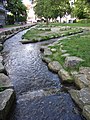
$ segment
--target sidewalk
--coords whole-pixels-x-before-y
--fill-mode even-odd
[[[28,24],[17,26],[5,28],[0,28],[0,33],[4,31],[11,30],[15,28],[28,26],[31,25],[35,24],[33,23],[29,23],[31,24]]]

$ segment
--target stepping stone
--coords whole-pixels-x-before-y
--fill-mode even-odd
[[[8,115],[10,111],[12,106],[15,99],[15,94],[13,89],[8,89],[2,92],[0,92],[0,120],[6,120],[7,116]]]
[[[0,87],[1,89],[14,88],[14,87],[9,78],[9,77],[2,73],[0,73]]]
[[[49,69],[52,70],[52,71],[57,73],[61,68],[62,70],[62,67],[58,61],[52,61],[54,62],[50,62],[48,65]]]

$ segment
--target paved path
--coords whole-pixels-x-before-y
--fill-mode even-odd
[[[4,28],[0,28],[0,32],[9,30],[20,27],[25,26],[32,25],[30,24],[32,23],[28,24],[17,26],[10,27]]]

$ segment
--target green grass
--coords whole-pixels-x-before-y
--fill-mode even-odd
[[[16,27],[21,25],[5,25],[4,28]]]
[[[57,26],[65,26],[78,27],[90,27],[90,23],[85,23],[87,24],[83,23],[56,23]],[[56,24],[51,24],[54,25]]]
[[[64,59],[65,58],[61,57],[62,54],[60,50],[60,45],[56,44],[55,46],[51,46],[48,48],[52,48],[50,49],[55,48],[56,50],[56,52],[52,52],[54,53],[48,57],[50,57],[52,61],[58,61],[64,68]]]
[[[66,52],[70,54],[70,56],[76,56],[81,58],[85,61],[83,62],[81,62],[81,63],[77,65],[75,69],[78,70],[80,66],[90,67],[90,31],[89,33],[82,35],[80,35],[69,37],[69,40],[68,38],[61,41],[58,41],[60,42],[54,46],[50,46],[50,48],[56,48],[57,52],[56,53],[52,53],[54,54],[48,57],[51,57],[52,60],[56,60],[60,62],[64,68],[64,65],[65,57],[61,57],[62,53],[60,51],[60,47],[59,43],[63,43],[62,44],[63,46],[62,50],[63,49],[68,51]],[[67,70],[69,71],[72,70],[68,68]]]
[[[36,28],[32,29],[26,32],[22,37],[23,38],[28,40],[29,41],[33,41],[31,42],[37,41],[42,39],[46,39],[45,36],[47,37],[47,35],[43,35],[43,37],[42,34],[45,34],[43,33],[47,32],[47,28],[46,30],[40,29],[36,29],[38,28],[34,29]]]
[[[57,23],[49,23],[48,27],[49,26],[51,27],[54,26],[65,26],[78,27],[90,27],[90,23],[61,23],[55,22]],[[47,28],[47,25],[45,24],[39,24],[41,27],[46,26]]]
[[[69,54],[70,52],[70,55],[79,57],[85,60],[86,61],[81,64],[83,66],[89,66],[90,68],[90,33],[88,34],[87,34],[83,36],[78,35],[78,36],[73,37],[72,36],[70,40],[63,40],[63,47],[64,45],[63,49],[66,49]]]
[[[22,37],[24,40],[20,41],[23,43],[36,42],[40,41],[47,40],[54,38],[59,38],[57,37],[65,36],[79,32],[83,31],[82,30],[77,28],[78,29],[72,28],[65,28],[67,29],[60,27],[56,27],[59,29],[57,30],[52,31],[50,27],[46,27],[45,29],[45,27],[37,26],[37,27],[30,30],[25,33]],[[55,29],[55,27],[53,28],[52,26],[52,29]],[[65,30],[62,30],[63,29]]]

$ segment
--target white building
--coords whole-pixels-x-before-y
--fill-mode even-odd
[[[36,19],[35,15],[34,8],[33,0],[23,0],[23,2],[27,8],[27,23],[32,22],[36,22],[35,17]]]
[[[70,6],[73,7],[74,5],[75,0],[69,0]]]

